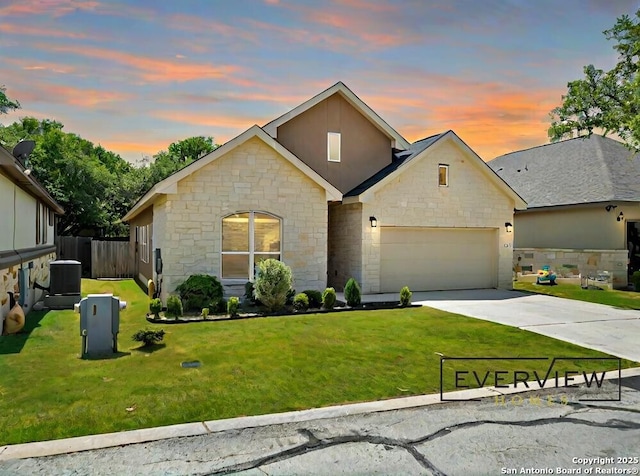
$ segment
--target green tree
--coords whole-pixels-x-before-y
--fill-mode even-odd
[[[0,87],[0,114],[5,114],[12,110],[18,109],[21,107],[18,101],[15,101],[8,98],[5,93],[6,89],[4,85]]]
[[[127,227],[119,220],[139,197],[140,186],[133,168],[121,157],[74,134],[64,132],[60,122],[45,119],[41,121],[31,117],[26,117],[8,126],[0,128],[0,138],[8,145],[12,147],[22,139],[30,139],[36,141],[36,146],[29,159],[34,176],[62,206],[66,214],[60,217],[58,233],[62,235],[74,235],[84,229],[97,230],[107,236],[127,236]]]
[[[177,142],[171,143],[166,150],[161,151],[154,155],[154,160],[148,167],[145,180],[145,185],[144,189],[147,190],[157,183],[198,159],[214,150],[219,146],[213,143],[213,137],[195,136]]]
[[[636,149],[640,147],[640,8],[633,17],[624,15],[618,19],[612,28],[603,32],[606,38],[615,42],[614,48],[619,55],[618,62],[613,69],[606,71],[590,65],[584,67],[585,78],[569,82],[567,94],[563,96],[563,103],[551,112],[551,125],[548,132],[550,138],[554,141],[564,138],[583,135],[598,131],[604,134],[614,133],[626,142],[628,146]]]

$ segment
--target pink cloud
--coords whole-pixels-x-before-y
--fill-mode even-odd
[[[4,23],[0,25],[0,32],[10,34],[32,36],[40,36],[62,38],[80,39],[87,38],[87,34],[41,27],[33,27],[15,24]]]
[[[77,45],[59,45],[41,44],[40,48],[49,51],[74,54],[116,63],[123,65],[135,72],[142,80],[150,82],[186,82],[201,79],[221,79],[242,84],[244,80],[232,76],[243,70],[239,66],[231,65],[213,65],[206,63],[198,63],[185,61],[177,58],[165,59],[146,57],[109,49]]]
[[[20,0],[11,2],[7,5],[0,7],[0,16],[13,16],[42,15],[47,14],[55,17],[69,14],[78,11],[94,11],[100,6],[100,2],[95,1],[73,0]]]

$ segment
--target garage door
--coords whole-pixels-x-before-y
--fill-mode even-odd
[[[381,227],[381,243],[380,247],[381,265],[381,292],[398,292],[404,284],[416,291],[458,289],[492,288],[497,286],[497,230],[424,228]]]

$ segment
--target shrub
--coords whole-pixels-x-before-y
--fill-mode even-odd
[[[308,297],[309,305],[310,308],[317,308],[321,307],[322,303],[322,294],[320,291],[312,290],[306,290],[302,292]]]
[[[217,301],[223,297],[223,289],[219,280],[214,276],[202,274],[196,274],[189,277],[186,281],[179,285],[176,289],[182,300],[187,311],[196,311],[208,306],[210,302]]]
[[[240,299],[237,297],[234,296],[230,297],[226,305],[226,309],[228,314],[232,317],[236,317],[238,314],[238,312],[240,304]]]
[[[408,286],[405,286],[401,289],[400,294],[400,300],[401,306],[407,306],[410,304],[411,300],[412,293],[409,288]]]
[[[149,309],[151,314],[155,317],[159,317],[159,314],[162,310],[162,303],[161,299],[157,298],[150,300]]]
[[[360,288],[358,284],[354,278],[350,278],[347,282],[344,289],[344,295],[348,306],[353,307],[360,305],[361,301],[361,292]]]
[[[209,307],[213,310],[214,313],[219,314],[225,314],[227,311],[227,301],[223,298],[220,299],[215,301],[211,303],[210,303]]]
[[[640,271],[636,271],[632,274],[631,279],[631,281],[633,284],[636,292],[640,292]]]
[[[322,295],[322,304],[323,308],[330,310],[334,308],[336,301],[336,293],[334,288],[329,287],[325,289]]]
[[[140,330],[133,334],[132,339],[137,342],[142,342],[145,347],[158,343],[162,341],[165,334],[164,330],[155,331],[151,330]]]
[[[286,305],[292,305],[296,294],[297,294],[295,289],[291,288],[287,293],[286,300]]]
[[[167,299],[167,307],[166,316],[174,318],[181,317],[183,314],[183,308],[181,300],[178,296],[174,295],[170,295]]]
[[[291,269],[283,263],[274,259],[267,259],[258,263],[258,272],[254,284],[255,296],[267,309],[267,311],[272,312],[282,309],[287,301],[288,294],[291,290],[292,276]]]
[[[309,307],[309,299],[306,293],[300,293],[295,295],[293,302],[293,306],[296,311],[304,311],[308,309]]]
[[[210,309],[208,308],[203,308],[201,314],[205,320],[208,316],[210,312]]]

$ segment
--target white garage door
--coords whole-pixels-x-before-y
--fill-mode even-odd
[[[475,229],[410,228],[400,227],[381,227],[381,292],[398,292],[405,284],[413,291],[488,288],[497,287],[497,230]]]

